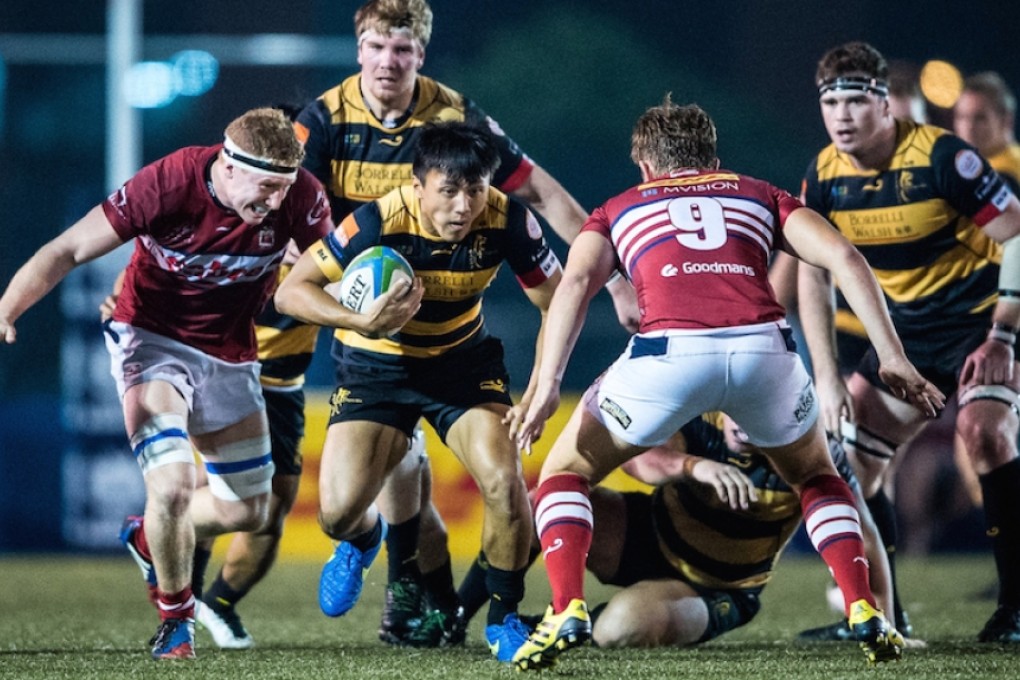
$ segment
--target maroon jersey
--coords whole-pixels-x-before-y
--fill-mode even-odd
[[[639,185],[607,201],[591,215],[582,230],[597,232],[612,242],[621,265],[636,288],[640,315],[640,332],[668,329],[702,329],[749,325],[782,319],[786,313],[776,299],[767,279],[769,258],[781,238],[780,230],[788,215],[803,204],[789,193],[760,180],[724,170],[692,171],[677,173]]]
[[[113,318],[163,335],[229,362],[253,361],[257,358],[253,319],[273,292],[277,270],[290,238],[303,250],[334,230],[328,203],[320,183],[308,172],[302,169],[279,209],[271,212],[260,225],[247,225],[234,211],[224,207],[212,194],[210,169],[222,146],[183,148],[145,167],[102,204],[111,225],[124,240],[137,239]]]

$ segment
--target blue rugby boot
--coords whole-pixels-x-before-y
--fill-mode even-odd
[[[379,542],[363,552],[355,547],[350,542],[342,541],[337,544],[334,553],[324,566],[320,577],[319,588],[319,605],[324,614],[331,617],[341,616],[353,608],[361,594],[365,575],[381,549],[388,530],[388,526],[380,514],[379,521],[382,526]]]

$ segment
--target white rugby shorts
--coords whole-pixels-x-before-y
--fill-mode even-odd
[[[790,444],[812,429],[818,416],[818,404],[812,381],[799,356],[788,342],[789,330],[784,324],[770,323],[700,331],[674,330],[634,335],[624,353],[585,394],[586,407],[616,436],[632,445],[652,447],[663,443],[689,421],[708,411],[722,411],[734,419],[756,446],[775,447]]]
[[[235,424],[251,414],[266,409],[259,382],[259,362],[230,363],[214,357],[181,342],[122,322],[111,321],[106,324],[105,341],[111,357],[111,371],[122,399],[128,387],[155,380],[169,382],[185,399],[189,407],[188,429],[193,435],[213,432]]]

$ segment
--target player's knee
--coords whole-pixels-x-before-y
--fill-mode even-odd
[[[977,472],[981,474],[1010,460],[1015,456],[1017,423],[1016,409],[1017,395],[1012,389],[1002,385],[983,385],[969,388],[960,395],[960,408],[956,422],[956,430]]]
[[[217,516],[221,526],[225,532],[257,532],[262,530],[267,524],[269,516],[268,494],[261,497],[250,498],[243,501],[229,501],[217,500]]]
[[[338,540],[350,538],[359,533],[358,528],[365,511],[358,511],[354,508],[348,507],[327,506],[323,505],[320,509],[318,519],[320,526],[327,535]]]
[[[611,600],[597,618],[593,631],[593,639],[599,647],[654,647],[666,644],[665,636],[668,630],[668,621],[664,620],[661,606],[649,606],[644,602],[641,608],[636,608],[629,598],[617,596]]]
[[[163,479],[164,483],[147,485],[147,492],[148,502],[159,508],[169,516],[174,517],[181,517],[187,514],[193,495],[193,491],[190,485],[182,481],[178,482]]]
[[[481,479],[475,479],[487,510],[513,516],[527,511],[530,507],[525,486],[522,478],[516,468],[505,467],[492,469]]]

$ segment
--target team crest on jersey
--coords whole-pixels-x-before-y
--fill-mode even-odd
[[[263,225],[259,231],[258,242],[260,248],[272,248],[275,243],[275,232],[271,225]]]
[[[324,191],[321,190],[317,192],[316,201],[314,205],[309,212],[306,219],[309,225],[313,225],[321,221],[324,217],[327,211],[329,205]]]
[[[485,253],[485,246],[487,242],[487,237],[480,234],[476,234],[468,253],[469,267],[475,270],[479,270],[483,268],[483,260]]]
[[[609,398],[604,398],[599,405],[600,409],[615,420],[626,430],[633,421],[623,408]]]
[[[914,183],[914,174],[909,171],[901,171],[898,180],[898,190],[899,200],[903,203],[910,203],[910,194],[916,190],[925,188],[923,184],[919,185]]]
[[[344,136],[343,141],[345,145],[350,146],[356,146],[362,144],[362,138],[360,133],[349,133]]]
[[[977,153],[969,149],[965,149],[958,152],[955,157],[954,164],[959,175],[965,179],[972,180],[978,177],[982,171],[983,165],[981,160]]]

